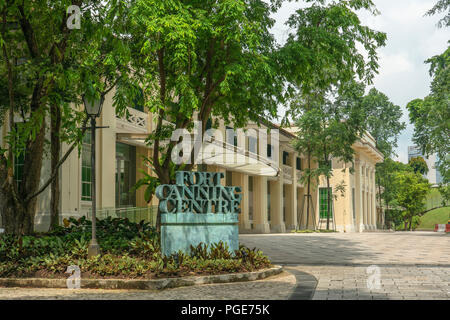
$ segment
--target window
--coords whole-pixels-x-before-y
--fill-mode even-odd
[[[212,128],[212,120],[213,119],[209,118],[208,119],[205,126],[205,131]]]
[[[226,126],[226,139],[228,144],[233,144],[231,145],[237,146],[237,137],[236,133],[233,128]],[[234,131],[229,131],[229,130],[233,130]]]
[[[319,188],[319,208],[320,218],[327,218],[328,206],[328,195],[327,188]],[[333,206],[332,195],[332,191],[330,187],[329,192],[331,197],[330,199],[331,209],[330,214],[330,218],[331,218],[333,213],[332,210]]]
[[[24,158],[24,156],[25,158],[24,151],[19,154],[21,155],[15,155],[14,160],[14,178],[16,182],[18,189],[20,189],[20,185],[22,181],[23,176]]]
[[[285,151],[283,151],[283,164],[286,165],[288,164],[289,158],[289,153]]]
[[[81,178],[81,187],[82,191],[81,198],[82,201],[92,201],[92,173],[91,150],[91,135],[92,134],[88,133],[84,135],[82,145],[82,164],[81,171],[82,169]]]
[[[298,170],[302,170],[301,165],[301,158],[297,157],[296,160],[296,169]]]
[[[249,136],[248,139],[248,151],[256,154],[257,152],[257,139],[255,137]]]
[[[272,157],[272,146],[271,144],[267,144],[267,157],[270,158]]]
[[[136,147],[122,143],[116,141],[116,207],[132,207],[136,206],[136,192],[129,192],[136,183]]]

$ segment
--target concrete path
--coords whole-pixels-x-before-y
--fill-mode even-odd
[[[398,232],[394,233],[364,233],[296,234],[240,235],[240,242],[248,246],[261,248],[275,263],[286,266],[286,272],[271,278],[253,282],[207,285],[169,289],[161,291],[115,290],[100,290],[84,289],[80,290],[58,289],[0,288],[0,299],[179,299],[312,299],[316,300],[329,299],[450,299],[450,235],[427,232]]]
[[[241,235],[241,242],[250,247],[259,247],[271,258],[274,263],[285,265],[291,273],[299,272],[303,273],[303,278],[298,279],[298,285],[306,290],[314,285],[314,278],[316,282],[313,300],[328,299],[332,300],[352,299],[450,299],[450,235],[431,232],[403,232],[389,233],[359,233],[285,234],[253,235]],[[305,275],[310,275],[309,280]]]
[[[355,265],[359,264],[366,265],[378,264],[397,265],[438,265],[450,267],[450,235],[432,232],[371,232],[369,233],[322,233],[290,234],[240,235],[240,242],[249,247],[257,247],[270,257],[275,264],[334,265]]]

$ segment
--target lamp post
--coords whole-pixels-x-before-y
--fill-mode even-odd
[[[100,247],[97,241],[96,236],[96,169],[95,161],[96,141],[95,130],[97,129],[96,124],[96,118],[100,116],[104,99],[103,94],[100,99],[90,98],[83,95],[83,102],[85,107],[85,111],[87,115],[91,120],[91,160],[92,172],[91,176],[92,188],[91,192],[92,200],[92,238],[88,248],[88,257],[96,256],[100,254]]]

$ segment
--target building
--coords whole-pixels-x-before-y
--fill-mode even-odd
[[[326,198],[327,194],[323,179],[317,187],[312,190],[311,200],[315,209],[306,217],[305,201],[306,187],[299,180],[307,163],[305,156],[296,152],[291,143],[294,138],[293,129],[287,130],[271,124],[273,134],[263,135],[268,129],[264,126],[260,127],[255,123],[250,123],[243,135],[226,135],[227,127],[220,120],[218,130],[223,133],[222,138],[215,136],[209,143],[217,150],[221,150],[226,156],[224,161],[218,161],[214,163],[198,165],[195,170],[205,170],[213,172],[224,172],[226,179],[225,184],[241,186],[243,195],[239,225],[241,233],[259,233],[284,232],[298,228],[318,226],[323,222],[327,203]],[[112,103],[113,92],[106,96],[101,117],[97,119],[97,125],[110,127],[97,131],[96,155],[97,161],[96,179],[97,183],[96,198],[99,216],[134,215],[136,219],[149,218],[152,214],[151,208],[157,205],[156,196],[149,205],[144,199],[144,188],[131,192],[129,191],[142,176],[142,170],[151,174],[151,169],[143,165],[142,156],[151,156],[151,151],[145,143],[145,139],[154,127],[154,115],[145,111],[141,106],[130,107],[128,116],[120,117],[116,116]],[[376,149],[374,139],[367,135],[354,145],[356,155],[354,171],[347,170],[342,172],[343,168],[350,169],[349,164],[344,164],[333,161],[334,175],[331,181],[332,191],[344,180],[345,192],[333,200],[333,211],[335,223],[331,226],[341,232],[360,232],[366,230],[373,230],[383,222],[383,217],[376,215],[375,164],[382,160],[382,155]],[[60,210],[62,218],[89,215],[92,197],[91,186],[90,135],[86,134],[80,158],[77,152],[73,152],[62,166],[60,172]],[[46,231],[49,225],[50,189],[39,195],[36,217],[36,231]],[[50,161],[46,160],[41,173],[47,177],[50,173]],[[16,159],[15,168],[18,173],[21,165],[20,159]],[[68,145],[63,145],[62,154],[68,149]],[[2,128],[2,134],[6,135],[6,129]],[[215,154],[209,160],[214,160]]]
[[[432,185],[436,185],[442,183],[442,177],[437,167],[438,158],[436,154],[433,154],[428,157],[425,157],[419,147],[414,145],[415,146],[408,146],[408,162],[413,158],[418,157],[422,157],[425,161],[428,167],[428,173],[423,175]]]

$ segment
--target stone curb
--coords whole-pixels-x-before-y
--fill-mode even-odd
[[[274,266],[273,268],[265,269],[259,271],[231,274],[203,276],[196,276],[177,278],[167,278],[151,280],[139,279],[134,280],[116,279],[81,279],[81,288],[102,289],[128,289],[151,290],[159,290],[168,288],[172,288],[205,284],[237,282],[253,281],[266,278],[281,273],[284,269],[280,266]],[[67,288],[67,279],[24,278],[0,278],[0,287],[20,287],[55,288]]]

